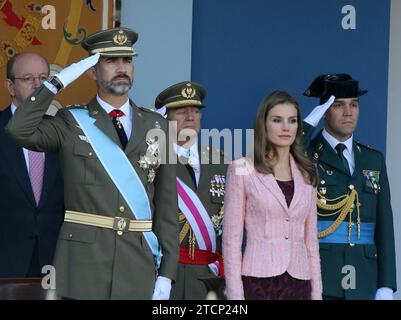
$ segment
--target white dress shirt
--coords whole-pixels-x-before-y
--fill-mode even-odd
[[[181,157],[189,159],[189,163],[193,169],[194,171],[197,185],[199,185],[200,175],[200,162],[198,150],[198,145],[196,141],[189,149],[183,147],[176,144],[174,144],[174,149],[179,159]]]
[[[23,148],[22,148],[24,156],[24,157],[28,172],[29,172],[29,156],[28,151],[30,150]],[[15,112],[17,107],[16,108],[15,104],[11,104],[11,111],[13,116]],[[43,157],[45,157],[45,153],[43,152],[42,151]]]
[[[353,174],[355,168],[355,164],[353,146],[353,135],[347,140],[343,142],[339,141],[331,135],[324,129],[323,130],[322,135],[333,149],[336,153],[337,152],[335,148],[339,143],[343,143],[346,147],[343,152],[344,157],[347,159],[351,175]]]
[[[129,102],[128,98],[127,101],[118,109],[122,111],[123,111],[124,115],[125,116],[119,117],[119,119],[123,126],[128,140],[129,140],[131,135],[132,129],[132,109]],[[103,100],[98,96],[97,95],[97,100],[99,104],[106,112],[107,113],[109,113],[117,108],[114,107],[109,104]]]

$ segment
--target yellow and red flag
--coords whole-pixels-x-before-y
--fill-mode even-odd
[[[87,56],[87,52],[81,48],[81,43],[88,35],[113,26],[113,0],[72,0],[68,1],[52,0],[41,1],[17,0],[0,0],[0,80],[3,84],[6,77],[6,65],[8,60],[18,53],[23,52],[35,52],[45,57],[49,62],[52,75],[66,66]],[[74,103],[87,103],[95,93],[95,85],[87,76],[83,76],[56,97],[55,105],[61,106]],[[7,91],[4,86],[0,86],[0,109],[7,107],[11,100]]]

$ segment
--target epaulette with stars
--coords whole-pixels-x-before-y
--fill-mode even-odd
[[[165,119],[161,114],[154,109],[153,108],[141,107],[137,107],[141,110],[152,114],[155,114],[163,118],[164,119]]]

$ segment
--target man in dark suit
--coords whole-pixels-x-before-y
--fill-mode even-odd
[[[0,247],[1,256],[0,263],[0,277],[41,277],[42,266],[52,264],[58,233],[64,216],[63,183],[60,167],[56,155],[51,153],[33,152],[18,145],[5,134],[4,128],[18,107],[19,109],[28,96],[48,77],[49,69],[47,61],[42,57],[33,53],[21,53],[10,59],[7,65],[7,77],[5,85],[9,92],[13,103],[0,113]]]
[[[320,251],[324,299],[391,299],[396,288],[396,276],[393,220],[388,179],[384,157],[380,152],[355,140],[353,134],[356,127],[360,110],[358,98],[368,91],[359,89],[359,82],[347,74],[333,74],[318,76],[305,92],[306,96],[320,98],[321,105],[315,108],[304,121],[304,137],[310,157],[316,162],[320,178],[317,203],[318,209],[318,227],[320,242]],[[322,117],[324,117],[324,129],[312,140],[312,132]]]
[[[205,107],[202,102],[205,96],[205,90],[201,85],[194,82],[187,81],[175,84],[167,88],[157,96],[155,103],[156,108],[160,109],[165,108],[167,112],[167,117],[177,139],[173,146],[178,159],[177,171],[178,213],[180,225],[180,257],[176,282],[172,288],[171,300],[190,300],[205,299],[208,293],[205,284],[220,283],[216,278],[223,276],[223,266],[221,254],[221,226],[223,215],[223,206],[225,179],[227,165],[222,152],[210,146],[203,146],[196,141],[201,127],[201,109]]]
[[[65,184],[65,219],[60,231],[55,257],[55,265],[57,274],[56,289],[59,296],[76,299],[169,299],[171,283],[175,278],[178,260],[178,220],[175,210],[178,200],[170,195],[175,192],[175,167],[161,163],[168,146],[154,136],[157,132],[162,137],[167,130],[167,121],[157,113],[145,108],[139,108],[128,98],[128,92],[133,82],[133,69],[132,58],[136,53],[132,47],[138,37],[135,31],[125,28],[116,28],[98,32],[86,38],[82,47],[89,52],[90,56],[64,69],[37,89],[7,125],[8,133],[19,143],[36,150],[50,150],[58,153],[61,160]],[[43,114],[55,94],[80,76],[85,70],[97,83],[97,94],[88,105],[74,105],[59,111],[53,119],[44,119]]]

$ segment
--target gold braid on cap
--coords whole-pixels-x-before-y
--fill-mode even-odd
[[[176,101],[168,103],[164,105],[167,108],[171,107],[175,107],[191,105],[197,106],[195,105],[200,105],[202,104],[201,101],[197,100],[179,100],[181,101]]]
[[[341,196],[332,200],[327,198],[318,191],[317,207],[324,210],[329,211],[333,211],[335,212],[325,213],[318,212],[318,215],[324,217],[332,216],[339,213],[337,219],[326,229],[318,233],[318,238],[326,237],[328,235],[334,232],[345,219],[347,215],[349,215],[348,236],[348,241],[350,241],[353,222],[352,219],[352,213],[355,206],[355,201],[356,199],[357,217],[358,239],[360,239],[360,209],[359,196],[356,190],[352,189],[349,194]],[[336,201],[342,199],[336,203],[326,203]]]

